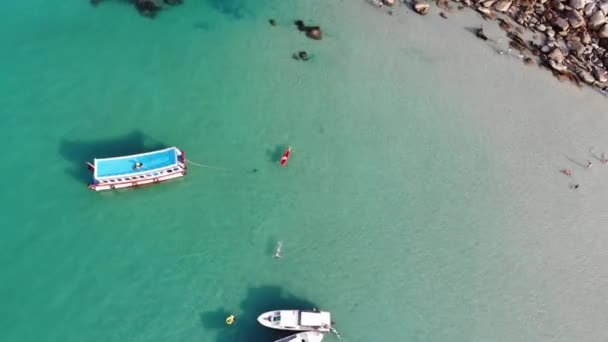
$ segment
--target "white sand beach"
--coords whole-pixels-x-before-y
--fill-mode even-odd
[[[392,17],[383,18],[396,38],[404,34],[434,60],[434,101],[463,98],[462,103],[454,102],[454,113],[465,113],[464,121],[475,124],[479,143],[495,151],[491,167],[498,171],[496,183],[504,196],[494,199],[502,211],[501,224],[509,228],[504,231],[503,240],[496,242],[496,253],[509,249],[513,255],[497,255],[513,274],[504,274],[504,289],[495,289],[498,296],[508,288],[519,288],[520,297],[505,297],[504,301],[513,310],[506,314],[519,323],[521,328],[538,336],[537,341],[608,341],[608,251],[608,166],[599,162],[603,153],[608,154],[608,114],[606,110],[608,98],[589,88],[579,89],[569,83],[560,83],[548,71],[523,64],[516,51],[510,56],[498,54],[492,42],[479,40],[470,30],[483,25],[490,39],[503,41],[499,46],[506,50],[508,40],[496,21],[484,21],[480,15],[468,9],[450,14],[447,20],[440,17],[434,3],[428,16],[420,16],[400,3]],[[572,177],[560,173],[561,169],[571,169]],[[594,164],[591,168],[584,167],[589,160]],[[577,190],[570,189],[573,184],[581,185]],[[392,25],[391,21],[398,21],[401,25]]]

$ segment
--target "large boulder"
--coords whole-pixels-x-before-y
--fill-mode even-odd
[[[428,3],[421,1],[419,1],[414,4],[414,9],[417,13],[421,15],[425,15],[429,12],[430,6]]]
[[[605,83],[608,82],[608,75],[606,71],[600,68],[595,68],[593,74],[595,80],[601,83]]]
[[[508,11],[512,4],[512,0],[500,0],[494,4],[494,7],[496,11],[500,12],[504,12]]]
[[[608,38],[608,24],[605,23],[598,32],[598,37],[603,38]]]
[[[606,22],[606,18],[604,14],[601,10],[597,10],[589,19],[588,26],[592,29],[597,29],[603,25]]]
[[[567,46],[569,50],[575,53],[576,55],[581,56],[584,52],[586,48],[580,41],[576,40],[571,40],[567,42]]]
[[[578,75],[583,81],[589,84],[592,84],[595,80],[595,78],[590,73],[586,71],[581,69],[580,71],[579,69]]]
[[[583,17],[578,11],[574,10],[568,10],[567,15],[568,21],[571,27],[576,29],[577,28],[582,26],[586,23]]]
[[[605,14],[608,13],[608,0],[605,0],[598,2],[599,7]]]
[[[552,25],[559,31],[564,31],[568,30],[569,26],[569,21],[561,17],[555,17],[552,22]]]
[[[585,4],[585,0],[569,0],[569,6],[575,9],[579,10],[583,8]]]
[[[557,71],[560,72],[564,72],[568,70],[569,69],[565,66],[552,60],[548,60],[548,62],[547,62],[552,69]]]
[[[561,63],[564,59],[565,57],[563,53],[559,48],[555,48],[552,52],[548,54],[548,58],[551,60],[555,61],[557,63]]]
[[[585,17],[589,17],[595,12],[596,8],[596,7],[595,3],[588,3],[584,8],[584,13]]]

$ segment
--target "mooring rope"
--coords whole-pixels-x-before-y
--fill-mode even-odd
[[[195,162],[188,160],[185,161],[189,164],[191,164],[200,167],[208,168],[213,169],[227,171],[228,169],[220,167],[214,166],[212,166],[196,163]]]

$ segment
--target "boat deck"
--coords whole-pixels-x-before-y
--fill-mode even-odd
[[[121,157],[101,159],[95,159],[95,166],[96,178],[114,177],[115,176],[139,174],[175,165],[178,161],[177,151],[176,147],[163,150],[135,155]],[[139,162],[144,165],[140,168],[135,170],[135,164]]]

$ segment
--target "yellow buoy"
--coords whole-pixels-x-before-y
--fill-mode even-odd
[[[235,320],[235,316],[233,315],[231,315],[226,318],[226,324],[230,325],[233,324],[234,320]]]

